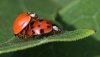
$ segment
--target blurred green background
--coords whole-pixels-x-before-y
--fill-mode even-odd
[[[32,48],[27,49],[25,50],[14,52],[3,54],[0,55],[0,57],[23,57],[21,56],[28,57],[100,57],[100,34],[100,18],[99,13],[100,15],[100,0],[0,0],[0,32],[0,43],[6,42],[9,39],[13,36],[12,30],[13,22],[18,14],[19,14],[23,12],[27,12],[29,11],[37,13],[39,16],[39,18],[44,18],[49,20],[58,25],[64,30],[73,30],[83,28],[95,29],[96,30],[96,34],[93,36],[89,37],[86,39],[74,42],[60,42],[50,43],[39,46]]]

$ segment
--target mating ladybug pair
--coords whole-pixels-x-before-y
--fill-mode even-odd
[[[14,35],[24,39],[28,39],[27,38],[36,36],[48,34],[52,32],[61,32],[61,31],[57,26],[53,25],[50,21],[43,19],[39,19],[37,15],[34,13],[28,12],[26,13],[22,13],[18,16],[14,22],[13,29]]]

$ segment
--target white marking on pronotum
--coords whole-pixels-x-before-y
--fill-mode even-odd
[[[53,30],[58,31],[59,31],[59,28],[57,26],[53,26]]]
[[[36,15],[37,14],[33,13],[29,15],[32,17],[35,17]]]

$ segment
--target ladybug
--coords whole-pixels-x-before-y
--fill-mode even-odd
[[[27,37],[26,32],[28,28],[30,23],[34,21],[37,17],[38,16],[34,13],[29,12],[25,13],[21,13],[15,20],[13,26],[13,31],[14,35],[22,38],[26,38]]]
[[[41,35],[48,34],[54,31],[55,32],[60,32],[61,31],[58,27],[53,25],[50,21],[43,19],[36,19],[35,21],[31,23],[29,28],[27,32],[27,36],[28,35],[32,37],[33,36],[37,36]]]

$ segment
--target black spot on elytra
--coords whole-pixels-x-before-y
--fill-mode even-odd
[[[40,27],[40,25],[37,26]]]
[[[44,30],[42,29],[40,29],[40,33],[43,34],[44,32]]]
[[[45,22],[48,24],[50,24],[50,22]]]
[[[48,25],[47,28],[48,28],[52,27]]]
[[[32,30],[32,34],[35,34],[35,32],[36,31]]]
[[[42,22],[44,20],[39,20],[39,22]]]

